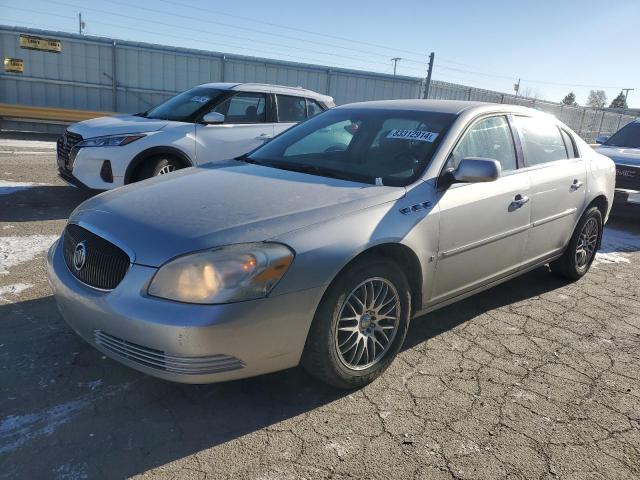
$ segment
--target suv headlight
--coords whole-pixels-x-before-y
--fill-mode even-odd
[[[144,137],[146,134],[135,134],[131,135],[120,135],[96,137],[86,139],[78,143],[74,148],[91,147],[123,146],[124,146]]]
[[[204,304],[215,304],[228,303],[265,297],[285,274],[294,258],[293,252],[285,245],[265,242],[232,245],[220,247],[179,257],[163,265],[154,276],[148,289],[148,295],[182,302]]]

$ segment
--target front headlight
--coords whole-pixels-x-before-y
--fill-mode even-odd
[[[205,304],[215,304],[228,303],[265,297],[285,274],[295,256],[288,247],[277,243],[249,243],[224,246],[179,257],[163,265],[154,276],[148,289],[148,295],[183,302]]]
[[[134,134],[130,135],[120,135],[96,137],[86,139],[78,143],[74,148],[91,147],[123,146],[124,146],[144,137],[146,134]]]

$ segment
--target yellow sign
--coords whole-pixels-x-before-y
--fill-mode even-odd
[[[4,58],[4,68],[5,72],[22,73],[24,72],[24,64],[22,59],[12,58]]]
[[[44,51],[60,53],[62,49],[62,44],[60,40],[48,38],[38,37],[26,35],[20,35],[20,48]]]

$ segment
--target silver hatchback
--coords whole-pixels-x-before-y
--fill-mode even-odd
[[[184,383],[205,383],[248,377],[302,364],[315,377],[338,387],[351,388],[364,385],[382,373],[402,347],[410,319],[456,301],[549,262],[553,272],[575,280],[586,274],[597,250],[613,198],[615,175],[614,162],[595,152],[571,130],[551,116],[516,106],[449,101],[406,100],[351,104],[328,111],[290,129],[248,155],[224,162],[191,168],[110,191],[90,199],[74,211],[61,238],[48,253],[49,274],[61,314],[79,335],[110,357],[150,375]]]

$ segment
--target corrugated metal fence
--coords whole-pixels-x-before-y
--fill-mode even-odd
[[[25,66],[22,73],[0,73],[0,103],[113,112],[133,112],[144,111],[178,92],[202,83],[222,81],[233,82],[259,82],[303,87],[333,96],[337,104],[377,99],[422,98],[424,84],[423,79],[251,57],[133,42],[50,31],[0,26],[0,58],[20,58]],[[620,111],[586,109],[555,104],[456,84],[434,81],[431,86],[429,98],[462,99],[521,104],[534,107],[554,114],[590,142],[598,133],[609,134],[635,118]],[[56,53],[20,48],[20,34],[59,39],[62,45],[61,51]],[[58,132],[65,127],[60,125],[3,119],[0,128]]]

